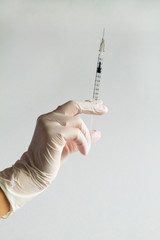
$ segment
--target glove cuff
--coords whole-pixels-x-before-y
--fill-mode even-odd
[[[29,158],[29,154],[26,152],[22,155],[21,159],[16,162],[12,167],[4,169],[4,170],[0,172],[0,186],[7,198],[10,204],[10,211],[4,216],[1,218],[6,218],[9,216],[18,209],[20,208],[26,203],[41,193],[50,185],[53,180],[53,175],[47,173],[47,174],[41,171],[33,165],[32,159]]]

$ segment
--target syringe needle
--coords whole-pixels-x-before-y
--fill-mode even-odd
[[[105,31],[105,27],[103,30],[103,37],[102,37],[104,40]]]

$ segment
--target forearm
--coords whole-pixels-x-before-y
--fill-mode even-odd
[[[4,193],[0,187],[0,218],[1,218],[5,215],[10,211],[10,204]]]

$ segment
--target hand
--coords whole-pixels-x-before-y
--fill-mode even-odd
[[[85,155],[88,153],[92,142],[97,141],[100,137],[100,131],[89,131],[82,119],[77,116],[79,113],[102,115],[106,113],[107,109],[103,104],[101,100],[97,101],[70,101],[60,106],[55,110],[49,113],[42,115],[38,118],[34,134],[30,145],[27,152],[22,155],[21,159],[16,162],[12,167],[0,172],[0,186],[8,198],[12,207],[11,211],[14,211],[24,205],[28,201],[44,190],[53,181],[57,174],[62,163],[67,159],[69,155],[78,150]]]
[[[35,166],[43,172],[50,173],[54,175],[58,172],[59,168],[63,162],[67,159],[69,155],[78,150],[83,154],[86,155],[89,151],[92,142],[94,142],[100,138],[100,131],[89,131],[82,119],[76,116],[81,113],[101,115],[107,113],[107,108],[103,105],[101,100],[100,100],[96,102],[88,101],[70,101],[60,106],[52,112],[43,115],[38,118],[36,127],[34,135],[28,150],[29,155],[32,156],[33,161]]]

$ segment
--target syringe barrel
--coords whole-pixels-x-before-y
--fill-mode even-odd
[[[101,76],[103,61],[103,52],[99,51],[97,65],[96,74],[94,87],[93,96],[93,100],[98,100],[99,96],[99,91]]]

